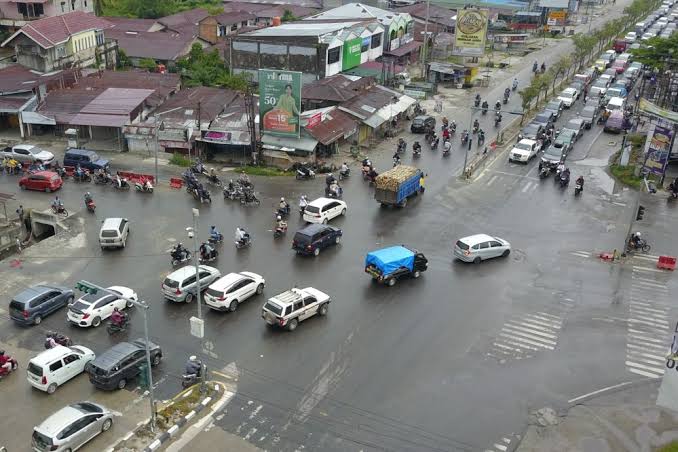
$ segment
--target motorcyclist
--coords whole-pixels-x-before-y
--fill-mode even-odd
[[[250,180],[247,174],[243,171],[242,171],[239,177],[239,182],[242,184],[247,186],[251,184]]]
[[[235,236],[236,241],[241,245],[245,245],[249,239],[250,237],[249,233],[242,228],[241,227],[237,227],[236,229]]]
[[[86,208],[92,201],[93,203],[93,199],[90,192],[86,192],[84,195],[84,200]]]
[[[444,129],[442,133],[443,139],[445,141],[449,140],[450,138],[450,133],[448,129]]]
[[[580,186],[583,191],[584,184],[584,180],[583,176],[580,175],[576,181],[576,184]]]
[[[308,204],[307,198],[305,195],[301,195],[300,198],[299,202],[299,206],[302,212],[303,212]]]
[[[475,99],[475,106],[478,107],[476,106],[480,105],[481,99],[480,93],[476,94]]]
[[[495,111],[497,111],[501,110],[501,102],[502,101],[498,100],[497,101],[495,104]]]
[[[281,197],[279,204],[279,212],[286,214],[289,214],[290,208],[290,206],[287,202],[284,197]]]
[[[183,260],[184,258],[187,254],[187,250],[183,247],[183,245],[180,241],[173,249],[171,254],[173,258],[179,260]]]
[[[46,334],[46,347],[50,349],[55,347],[59,345],[55,338],[56,333],[52,332],[53,331],[48,331]]]
[[[481,129],[479,129],[478,134],[478,144],[479,146],[484,143],[485,139],[485,134],[483,130]]]
[[[191,376],[200,377],[201,372],[202,368],[202,364],[195,355],[189,357],[185,367],[185,373]]]
[[[541,66],[541,71],[543,74],[546,70],[546,66],[544,61]]]
[[[450,153],[452,149],[452,146],[450,141],[445,141],[444,144],[444,152],[446,153]]]
[[[116,171],[115,182],[118,188],[122,188],[122,183],[123,185],[122,179],[120,176],[119,172],[117,172]]]
[[[342,177],[346,177],[349,174],[350,170],[346,162],[343,162],[340,168],[340,174]]]
[[[399,137],[397,147],[398,152],[404,152],[406,148],[406,143],[404,139]]]
[[[0,350],[0,368],[2,368],[6,370],[6,372],[10,372],[11,371],[12,365],[10,361],[10,356],[6,355],[4,350]]]
[[[453,120],[450,126],[450,129],[451,133],[455,133],[457,128],[456,121]]]
[[[538,69],[538,62],[535,60],[533,64],[533,68],[532,69],[533,73],[536,73]]]
[[[473,124],[473,128],[474,132],[477,132],[479,128],[479,123],[478,119],[475,119]]]
[[[201,203],[205,200],[210,198],[210,194],[209,193],[204,187],[202,184],[198,184],[196,188],[197,193],[199,197]]]
[[[220,232],[216,229],[216,226],[212,225],[210,228],[209,235],[210,233],[210,238],[215,241],[220,241],[222,236]]]
[[[489,105],[487,101],[483,101],[482,105],[482,109],[484,113],[488,111]]]
[[[328,173],[328,174],[325,179],[326,185],[327,186],[331,185],[336,179],[333,175],[332,173]],[[397,155],[397,152],[396,153]]]
[[[515,90],[516,90],[518,86],[518,82],[519,83],[517,78],[514,78],[512,84],[512,89]]]
[[[234,183],[232,179],[230,179],[227,187],[229,192],[233,192],[235,188],[234,187]]]
[[[142,188],[145,190],[150,190],[152,187],[151,183],[149,178],[143,178],[142,183]]]
[[[419,142],[417,141],[416,140],[413,144],[412,149],[414,153],[420,153],[421,151],[421,146]]]
[[[500,123],[502,120],[502,116],[501,112],[497,111],[495,115],[495,123]]]
[[[85,174],[83,169],[81,167],[79,163],[75,168],[74,175],[78,180],[80,180],[85,177],[84,176]]]
[[[362,166],[371,168],[372,166],[372,162],[367,158],[365,158],[362,162]]]
[[[507,86],[507,88],[505,88],[504,95],[505,98],[509,98],[510,96],[510,90]]]
[[[560,161],[557,166],[556,168],[556,172],[559,174],[560,174],[565,171],[566,168],[564,162],[562,161]]]
[[[569,168],[565,168],[562,172],[560,178],[561,176],[561,180],[563,180],[569,182],[570,178],[570,172]]]
[[[200,247],[199,249],[200,253],[202,259],[209,259],[213,257],[213,252],[214,250],[211,245],[207,242],[203,242]]]
[[[56,196],[54,200],[52,201],[51,206],[57,210],[58,211],[62,210],[64,206],[63,202],[60,200],[59,196]]]
[[[401,161],[399,154],[396,152],[393,156],[394,165],[397,161],[398,164],[400,164],[400,159]]]
[[[127,315],[121,311],[116,307],[111,315],[110,320],[112,325],[122,328],[126,322],[127,320]]]
[[[287,229],[287,224],[282,218],[279,214],[276,218],[276,230],[282,231]]]
[[[373,181],[375,180],[378,175],[378,174],[374,168],[370,168],[370,170],[368,174],[368,178]]]

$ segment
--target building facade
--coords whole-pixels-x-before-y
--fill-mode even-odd
[[[32,21],[49,17],[52,17],[77,11],[94,13],[94,0],[56,0],[36,1],[28,1],[4,0],[0,2],[0,26],[8,27],[11,29],[16,29],[21,27]]]

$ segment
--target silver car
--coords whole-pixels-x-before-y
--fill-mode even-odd
[[[75,451],[97,435],[110,429],[113,423],[113,413],[103,406],[92,402],[84,401],[66,406],[53,414],[33,430],[32,441],[32,449],[39,452],[48,451]]]
[[[453,253],[456,258],[465,262],[472,262],[477,264],[484,260],[499,257],[505,257],[510,254],[511,246],[509,242],[500,238],[494,237],[484,234],[478,234],[466,237],[458,240],[455,245]]]

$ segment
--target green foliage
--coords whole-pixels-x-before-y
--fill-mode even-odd
[[[223,3],[219,0],[96,0],[95,7],[103,16],[117,16],[139,18],[158,18],[179,12],[197,8],[205,8],[213,15],[223,12]]]
[[[169,161],[170,164],[172,164],[183,167],[189,167],[191,164],[191,160],[186,156],[182,154],[178,153],[174,153]]]
[[[283,22],[287,22],[294,21],[298,20],[298,16],[297,18],[290,10],[286,9],[284,12],[283,16],[281,17],[281,21]]]
[[[200,86],[205,86],[220,87],[243,91],[247,88],[248,80],[244,75],[231,75],[228,70],[216,49],[210,52],[205,52],[201,45],[196,42],[192,47],[187,57],[181,59],[176,63],[181,71],[184,84],[189,87]]]
[[[638,61],[661,72],[664,70],[668,60],[675,60],[675,57],[678,57],[678,34],[673,34],[667,39],[657,37],[650,39],[645,46],[639,49],[630,50],[634,57],[634,61]]]
[[[661,447],[657,452],[678,452],[678,441],[674,441],[670,443]]]
[[[143,69],[146,69],[150,71],[154,71],[156,68],[157,64],[155,60],[151,58],[144,58],[139,61],[139,67]]]
[[[131,63],[129,59],[124,50],[119,48],[118,51],[118,58],[116,68],[120,69],[131,66]]]

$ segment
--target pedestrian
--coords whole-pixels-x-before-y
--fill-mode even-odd
[[[24,210],[22,205],[20,205],[16,212],[18,215],[18,216],[20,223],[23,223],[24,219]]]
[[[20,254],[21,254],[22,250],[22,243],[19,237],[17,236],[15,240],[16,245],[17,249],[17,253]]]
[[[419,182],[420,184],[420,192],[423,193],[424,193],[425,189],[425,179],[423,173],[420,176]]]

